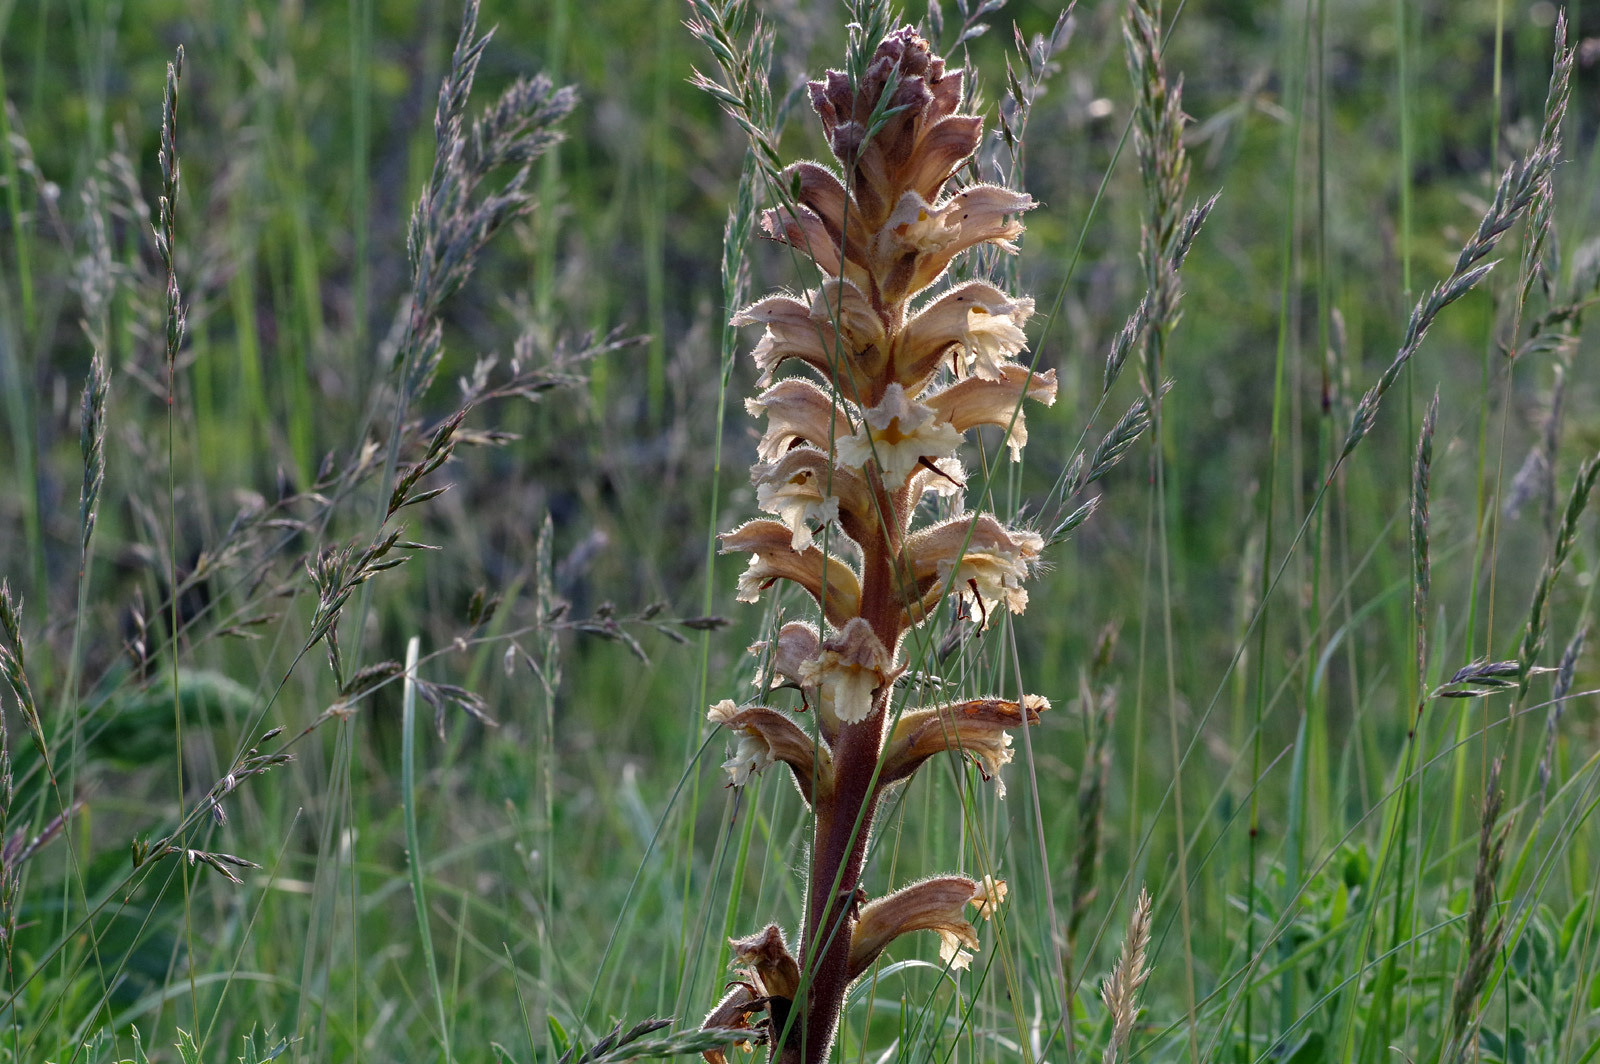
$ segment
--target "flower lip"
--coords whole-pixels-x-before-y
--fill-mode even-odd
[[[820,688],[819,718],[829,717],[843,724],[859,723],[872,714],[874,707],[874,693],[892,681],[893,675],[889,653],[864,619],[857,617],[850,620],[837,636],[824,642],[816,659],[801,666],[800,673],[803,686]]]
[[[775,515],[791,529],[791,550],[803,552],[813,544],[813,525],[825,526],[839,520],[841,500],[836,491],[850,495],[853,503],[859,507],[866,490],[859,478],[842,471],[830,469],[826,454],[809,447],[797,447],[775,462],[758,464],[752,468],[751,478],[757,489],[757,504],[763,511]]]
[[[931,408],[911,401],[897,382],[887,387],[882,401],[863,415],[864,426],[855,434],[837,444],[839,462],[846,467],[864,468],[870,460],[876,462],[886,485],[897,489],[925,459],[940,459],[954,454],[961,442],[961,435],[948,423],[940,420]]]

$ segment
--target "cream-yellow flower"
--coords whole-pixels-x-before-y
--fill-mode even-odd
[[[861,430],[836,444],[839,462],[847,467],[862,468],[874,459],[882,473],[884,483],[891,488],[899,488],[924,459],[933,460],[953,455],[962,442],[962,436],[952,425],[939,419],[932,408],[910,401],[898,382],[888,385],[881,403],[865,412]]]
[[[982,625],[986,628],[1000,605],[1017,614],[1026,610],[1028,596],[1021,583],[1028,578],[1044,545],[1042,537],[1028,530],[1008,529],[991,515],[982,514],[967,518],[959,518],[916,534],[907,545],[912,571],[925,593],[923,601],[913,606],[913,618],[920,621],[946,589],[965,598],[979,612]]]
[[[825,525],[839,518],[839,501],[837,497],[824,494],[815,471],[803,469],[778,481],[763,481],[757,485],[757,504],[764,511],[776,515],[792,532],[791,549],[802,552],[813,544],[812,525]]]
[[[802,687],[816,687],[820,690],[819,713],[845,724],[859,723],[872,713],[874,692],[889,681],[890,662],[889,654],[866,621],[858,617],[849,621],[838,636],[823,643],[821,652],[815,660],[800,667]]]
[[[878,282],[885,299],[896,301],[909,297],[937,280],[957,254],[981,243],[992,243],[1009,252],[1018,250],[1012,240],[1023,232],[1022,223],[1006,218],[1038,205],[1027,194],[993,185],[976,185],[963,190],[937,206],[930,205],[919,193],[908,189],[901,197],[877,236],[874,250],[879,272]]]
[[[752,774],[759,773],[774,761],[770,746],[756,731],[734,728],[738,737],[733,754],[720,765],[729,775],[729,786],[742,787],[748,782]],[[732,726],[731,722],[740,715],[739,707],[730,699],[724,699],[708,708],[707,719],[713,723]]]
[[[969,308],[967,324],[962,337],[967,367],[978,377],[987,380],[999,380],[1010,359],[1026,346],[1026,335],[1018,321],[1031,315],[1033,302],[1030,298],[1015,301],[1019,305],[1018,314],[994,314],[981,305]]]

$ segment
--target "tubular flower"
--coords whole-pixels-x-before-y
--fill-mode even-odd
[[[1019,353],[1026,344],[1020,328],[1033,313],[1034,302],[1026,297],[1012,299],[993,285],[978,280],[950,288],[914,314],[896,337],[891,354],[896,379],[910,391],[920,392],[940,366],[956,367],[956,361],[948,357],[953,350],[970,359],[977,356],[969,354],[979,338],[972,336],[974,321],[1003,321],[1017,332],[1003,332],[1006,344],[991,342],[984,352],[996,364]]]
[[[787,525],[765,520],[753,520],[720,537],[723,552],[750,552],[753,556],[739,582],[738,597],[740,601],[753,602],[778,579],[786,579],[803,587],[821,604],[828,619],[842,625],[859,612],[860,584],[854,571],[838,559],[826,557],[814,545],[798,552],[791,547],[793,533]]]
[[[741,939],[729,939],[729,944],[741,977],[732,983],[727,994],[702,1023],[702,1029],[749,1031],[755,1036],[755,1026],[750,1021],[751,1015],[764,1011],[768,1014],[761,1037],[769,1037],[774,1023],[780,1028],[799,989],[800,975],[798,965],[789,951],[780,928],[772,923],[763,932]],[[702,1054],[709,1064],[727,1064],[726,1056],[720,1048],[712,1048]]]
[[[789,622],[781,627],[774,641],[760,641],[749,647],[749,652],[756,655],[769,654],[756,671],[753,682],[758,691],[785,686],[803,688],[800,669],[818,654],[820,647],[820,638],[815,627],[805,622]]]
[[[813,527],[836,521],[857,544],[868,536],[876,521],[870,489],[861,476],[852,471],[835,467],[826,454],[810,446],[795,446],[773,463],[757,463],[751,470],[751,478],[757,489],[757,503],[762,510],[777,516],[792,530],[791,549],[804,551],[813,541]]]
[[[899,488],[924,460],[942,458],[954,454],[962,440],[961,434],[948,422],[939,420],[932,408],[910,401],[898,382],[889,385],[881,403],[865,412],[863,428],[850,438],[838,441],[837,452],[840,463],[849,468],[862,468],[871,463],[876,464],[889,488]]]
[[[798,552],[806,550],[813,542],[812,525],[824,525],[839,520],[839,501],[837,497],[824,494],[815,470],[802,468],[783,476],[766,476],[757,482],[757,502],[761,509],[778,516],[791,531],[791,549]]]
[[[982,243],[992,243],[1009,252],[1018,250],[1012,241],[1024,231],[1020,222],[1006,220],[1008,216],[1037,206],[1029,195],[986,184],[965,189],[937,207],[931,206],[916,192],[907,191],[877,237],[878,283],[886,298],[898,300],[922,290],[940,277],[956,255]]]
[[[747,784],[751,775],[758,773],[776,761],[782,761],[792,769],[798,787],[809,804],[819,795],[831,792],[833,781],[832,758],[825,747],[820,747],[783,713],[764,707],[739,708],[730,700],[723,700],[708,708],[707,719],[738,734],[739,740],[733,755],[722,766],[729,776],[728,786],[741,787]]]
[[[835,404],[822,389],[802,379],[788,378],[769,387],[757,397],[746,400],[745,407],[752,416],[767,416],[768,428],[758,445],[758,453],[764,461],[776,460],[798,443],[808,443],[821,450],[830,450],[831,441],[840,436],[847,436],[854,430],[847,410]]]
[[[890,669],[889,655],[867,622],[858,617],[851,620],[838,637],[823,643],[821,653],[815,660],[802,665],[800,673],[803,686],[817,687],[820,691],[819,713],[846,724],[859,723],[872,713],[874,692],[888,682]]]
[[[999,778],[1000,769],[1013,759],[1011,729],[1022,725],[1024,712],[1029,724],[1037,724],[1040,713],[1051,708],[1047,699],[1030,694],[1021,703],[999,699],[975,699],[949,705],[904,712],[885,745],[879,786],[886,786],[911,775],[927,759],[945,750],[973,760],[985,779],[995,778],[998,797],[1005,797],[1004,781]]]
[[[749,520],[721,536],[722,550],[751,555],[737,586],[740,601],[753,601],[782,582],[797,585],[820,606],[817,623],[787,622],[760,652],[757,689],[795,688],[808,717],[792,719],[776,709],[719,702],[710,713],[734,738],[725,771],[734,786],[778,760],[788,765],[815,815],[804,923],[793,956],[776,925],[734,944],[741,979],[713,1017],[743,1030],[761,1010],[769,1043],[789,1020],[790,1039],[772,1048],[774,1064],[820,1064],[827,1059],[848,987],[898,935],[920,929],[939,933],[948,963],[961,968],[979,943],[967,906],[988,917],[1006,896],[1003,882],[937,876],[864,905],[860,884],[867,846],[882,795],[942,751],[967,759],[990,779],[1012,759],[1011,730],[1036,724],[1046,700],[980,698],[906,711],[888,725],[910,631],[929,622],[945,593],[960,595],[985,625],[1001,607],[1020,614],[1044,541],[989,514],[963,515],[968,477],[959,454],[967,432],[989,425],[1001,430],[1014,460],[1029,440],[1020,409],[1025,400],[1055,402],[1056,372],[1019,363],[1035,301],[978,279],[930,291],[961,253],[985,245],[1012,253],[1034,199],[1020,190],[960,181],[984,134],[981,117],[962,113],[964,80],[908,26],[887,35],[855,78],[834,70],[808,87],[835,164],[796,162],[781,173],[784,202],[761,216],[764,235],[804,252],[822,273],[800,293],[767,295],[738,310],[732,323],[762,327],[751,351],[762,389],[745,407],[765,421],[752,474],[757,506],[773,519]],[[921,503],[931,493],[943,517],[930,524]]]
[[[722,763],[722,767],[729,775],[729,786],[742,787],[747,783],[751,775],[760,772],[773,762],[770,746],[757,734],[739,729],[739,741],[731,757]],[[714,724],[729,725],[740,713],[733,700],[725,699],[709,707],[706,718]]]
[[[956,383],[926,398],[927,405],[961,433],[985,423],[1007,430],[1006,442],[1013,461],[1019,461],[1028,437],[1021,402],[1024,397],[1035,399],[1050,407],[1055,401],[1057,385],[1054,369],[1030,375],[1025,367],[1011,364],[1004,367],[997,379],[970,378]]]
[[[850,943],[849,967],[852,979],[864,973],[893,939],[913,931],[934,930],[941,938],[940,959],[956,970],[968,968],[972,954],[966,951],[980,948],[975,927],[966,919],[965,910],[969,904],[978,906],[978,913],[988,920],[1009,892],[1005,883],[986,876],[981,884],[963,876],[940,876],[919,882],[863,906]]]
[[[782,931],[776,924],[770,924],[763,932],[741,939],[731,939],[729,944],[737,961],[748,968],[767,995],[789,999],[793,999],[798,990],[801,978],[798,964],[788,950]]]
[[[915,606],[925,614],[948,588],[980,611],[982,627],[987,628],[995,607],[1003,605],[1016,615],[1024,612],[1029,597],[1021,585],[1030,574],[1044,543],[1041,536],[1031,531],[1008,529],[988,514],[970,518],[960,518],[921,532],[907,545],[911,570],[925,594],[923,601]]]
[[[766,1009],[761,989],[752,982],[737,980],[732,983],[724,997],[708,1014],[701,1024],[701,1030],[717,1030],[751,1031],[751,1038],[734,1043],[742,1046],[759,1035],[749,1018]],[[727,1064],[727,1056],[721,1047],[714,1047],[703,1052],[703,1058],[710,1064]],[[763,1031],[759,1036],[766,1037]]]
[[[767,327],[751,356],[762,373],[761,384],[770,383],[774,369],[791,357],[806,363],[828,381],[837,370],[849,385],[848,394],[859,394],[860,389],[870,388],[887,356],[884,327],[859,289],[851,282],[833,280],[820,287],[809,304],[789,296],[774,296],[763,299],[736,314],[731,321],[737,325],[760,323]]]
[[[982,306],[974,306],[968,310],[968,319],[962,337],[967,365],[975,375],[985,380],[999,380],[1003,371],[1003,364],[1026,346],[1026,335],[1018,322],[1018,318],[1025,318],[1032,313],[1032,300],[1018,300],[1019,312],[997,315]]]

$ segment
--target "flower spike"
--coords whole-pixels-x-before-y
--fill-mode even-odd
[[[987,918],[1006,895],[1003,882],[940,875],[863,905],[862,871],[882,796],[943,750],[971,760],[990,779],[1012,758],[1010,729],[1035,724],[1048,701],[976,698],[894,714],[892,696],[907,667],[907,634],[930,619],[943,595],[954,592],[986,624],[1003,608],[1020,614],[1044,542],[1038,534],[965,509],[966,471],[958,452],[974,428],[997,426],[1015,460],[1028,441],[1023,400],[1055,401],[1056,374],[1021,363],[1035,301],[974,279],[923,297],[963,253],[987,244],[1014,253],[1033,197],[998,185],[960,183],[984,136],[982,117],[962,111],[965,79],[909,26],[888,34],[853,75],[831,70],[808,86],[836,167],[802,160],[781,171],[778,203],[760,218],[763,234],[803,252],[821,273],[801,293],[773,293],[740,309],[731,322],[762,327],[752,351],[762,389],[745,407],[765,422],[752,472],[756,505],[773,519],[749,520],[721,537],[723,551],[751,554],[737,597],[750,602],[781,579],[800,585],[818,604],[820,619],[789,622],[752,651],[764,657],[755,682],[763,697],[776,688],[795,689],[812,731],[776,709],[719,702],[709,714],[736,738],[724,769],[735,786],[777,760],[789,765],[815,816],[804,919],[793,955],[777,924],[734,943],[739,981],[715,1015],[723,1025],[745,1030],[762,1010],[758,1034],[789,1036],[771,1049],[772,1064],[824,1064],[849,987],[899,934],[935,930],[950,965],[963,968],[979,942],[968,906]],[[931,494],[942,517],[928,524],[923,502]]]

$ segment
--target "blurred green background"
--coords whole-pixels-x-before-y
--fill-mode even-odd
[[[401,692],[393,682],[297,744],[295,763],[243,784],[197,846],[257,861],[240,886],[172,860],[128,891],[130,839],[160,837],[262,728],[305,729],[339,699],[320,648],[297,660],[315,601],[303,565],[319,549],[371,536],[385,491],[371,484],[325,508],[303,494],[386,431],[391,326],[410,285],[405,226],[434,159],[433,108],[459,24],[456,6],[392,1],[13,0],[0,6],[0,86],[6,102],[0,249],[0,572],[22,600],[28,671],[62,784],[84,802],[59,837],[16,866],[0,1053],[33,1060],[127,1056],[136,1024],[153,1059],[175,1059],[176,1029],[197,1033],[203,1060],[235,1059],[248,1030],[292,1038],[294,1060],[430,1060],[554,1059],[564,1039],[655,1014],[693,1024],[720,994],[723,934],[798,918],[801,805],[775,772],[742,799],[722,789],[704,703],[747,693],[749,644],[771,616],[732,600],[740,558],[707,561],[708,535],[752,516],[756,426],[741,407],[757,376],[742,350],[722,388],[722,234],[745,157],[743,135],[688,78],[711,61],[682,26],[688,8],[658,0],[491,2],[474,110],[536,70],[579,90],[564,143],[534,166],[538,208],[493,244],[445,311],[447,356],[437,386],[412,409],[428,423],[449,413],[480,355],[544,360],[595,332],[643,337],[590,363],[582,385],[480,407],[467,425],[519,435],[505,447],[464,448],[438,476],[453,489],[408,514],[406,537],[441,547],[378,579],[341,645],[349,661],[398,660],[420,635],[428,678],[477,690],[498,728],[449,710],[439,735],[419,726],[419,780],[402,786]],[[1486,763],[1504,750],[1512,829],[1504,896],[1513,926],[1476,1054],[1505,1061],[1588,1061],[1597,1043],[1594,700],[1566,706],[1548,807],[1537,780],[1551,678],[1524,696],[1434,703],[1418,735],[1424,767],[1405,806],[1397,789],[1415,700],[1408,517],[1411,459],[1424,405],[1436,388],[1429,685],[1477,657],[1513,658],[1559,510],[1580,462],[1598,447],[1593,338],[1504,358],[1547,303],[1514,314],[1520,225],[1489,284],[1447,311],[1322,506],[1309,511],[1356,400],[1394,353],[1413,302],[1450,270],[1505,165],[1538,137],[1557,7],[1520,0],[1219,0],[1174,6],[1167,67],[1182,75],[1194,198],[1222,194],[1188,262],[1161,437],[1169,497],[1154,499],[1145,443],[1105,482],[1099,511],[1036,582],[1015,634],[1026,685],[1057,704],[1010,770],[1011,798],[962,801],[943,773],[913,787],[886,826],[876,888],[958,865],[978,835],[999,852],[1015,890],[1002,955],[1020,974],[954,988],[913,968],[862,995],[845,1045],[853,1059],[1034,1059],[1060,1015],[1059,957],[1077,965],[1076,1052],[1104,1043],[1095,988],[1140,880],[1158,892],[1155,967],[1139,1053],[1188,1058],[1191,1020],[1206,1058],[1378,1059],[1376,1008],[1396,1002],[1388,1039],[1418,1060],[1439,1038],[1459,968]],[[1092,440],[1138,392],[1131,373],[1093,424],[1105,352],[1140,295],[1138,170],[1123,138],[1132,102],[1116,3],[1083,0],[1027,127],[1023,184],[1037,200],[1017,268],[1040,309],[1029,336],[1063,385],[1055,407],[1030,411],[1028,464],[996,480],[1000,503],[1034,516],[1087,425]],[[1597,263],[1600,3],[1568,8],[1579,56],[1554,199],[1553,296],[1578,302]],[[1119,687],[1096,897],[1069,952],[1050,903],[1068,908],[1090,715],[1078,703],[1080,674],[1108,624],[1121,634],[1102,681]],[[183,45],[177,269],[190,316],[168,421],[160,268],[151,237],[164,68]],[[93,349],[85,323],[94,286],[107,293],[108,466],[88,584],[79,585],[79,398]],[[836,4],[779,2],[758,7],[775,32],[774,94],[841,62],[845,14]],[[977,69],[975,104],[992,119],[1015,43],[1054,27],[1059,6],[1012,1],[982,17],[992,27],[950,56]],[[15,707],[6,706],[17,784],[5,829],[32,838],[59,812]],[[1588,522],[1554,594],[1545,665],[1587,620],[1597,552]],[[235,515],[280,499],[303,525],[219,559]],[[406,805],[417,811],[434,957],[424,955],[407,870]],[[774,247],[751,247],[751,294],[808,283]],[[779,141],[786,159],[825,153],[802,92]],[[972,673],[998,686],[1010,668],[998,636],[972,651]],[[1392,908],[1407,951],[1397,984],[1379,981]],[[1383,861],[1397,814],[1412,833],[1409,880]],[[1153,507],[1167,507],[1171,597],[1156,576]],[[175,652],[168,622],[172,568],[185,580]],[[1259,627],[1264,552],[1271,571],[1289,559]],[[504,601],[485,625],[470,617],[478,589]],[[449,1030],[439,1031],[427,964],[438,972]],[[1575,691],[1593,688],[1592,654],[1582,653]],[[1181,807],[1167,790],[1182,748]],[[946,48],[962,15],[945,2]]]

